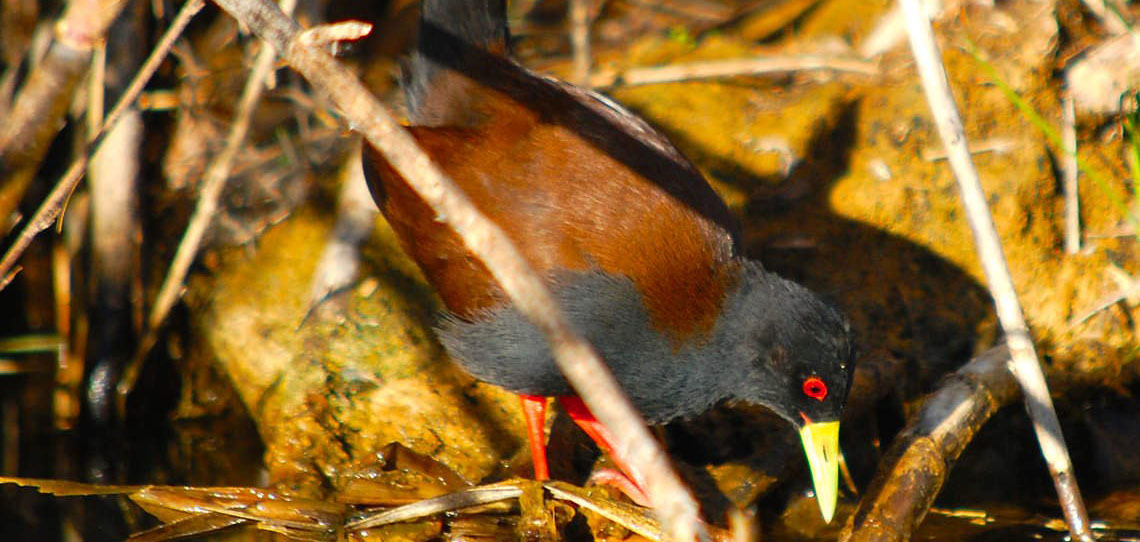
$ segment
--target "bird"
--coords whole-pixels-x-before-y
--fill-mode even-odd
[[[401,81],[407,103],[407,130],[438,166],[464,191],[477,209],[501,227],[553,293],[572,326],[596,348],[635,407],[653,426],[693,417],[723,403],[767,406],[799,431],[822,516],[830,523],[837,501],[839,419],[849,390],[854,361],[854,339],[849,323],[835,307],[801,285],[776,275],[742,253],[738,223],[698,170],[660,131],[605,96],[531,71],[511,59],[505,0],[422,0],[417,42],[403,65]],[[548,397],[556,397],[572,419],[611,456],[637,489],[641,475],[613,451],[611,433],[589,411],[558,370],[543,334],[514,307],[486,268],[377,150],[363,145],[364,171],[372,197],[408,255],[416,262],[447,308],[435,331],[450,357],[475,378],[520,395],[537,480],[549,478],[543,429]]]

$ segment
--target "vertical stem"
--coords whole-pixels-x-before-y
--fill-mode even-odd
[[[591,52],[590,47],[590,0],[570,0],[569,7],[571,30],[571,45],[574,71],[573,75],[575,84],[588,88],[590,84]]]
[[[1064,147],[1061,158],[1065,204],[1065,249],[1067,254],[1077,254],[1081,248],[1079,179],[1079,171],[1077,155],[1077,139],[1075,121],[1075,101],[1071,95],[1066,95],[1062,102],[1062,136]]]
[[[1010,368],[1025,394],[1026,405],[1044,457],[1054,481],[1067,522],[1073,537],[1084,542],[1093,540],[1086,511],[1074,477],[1072,464],[1038,359],[990,212],[966,142],[965,134],[927,14],[919,0],[900,0],[911,45],[925,93],[941,138],[946,146],[950,164],[958,181],[960,192],[981,262],[1012,357]]]

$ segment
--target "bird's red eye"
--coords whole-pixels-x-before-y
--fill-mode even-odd
[[[826,398],[828,391],[826,384],[818,377],[813,376],[806,379],[803,384],[802,391],[807,396],[822,402]]]

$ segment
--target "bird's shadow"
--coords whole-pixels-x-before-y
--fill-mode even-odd
[[[762,262],[768,269],[811,288],[839,307],[853,323],[861,352],[885,349],[908,363],[908,394],[922,392],[940,376],[964,362],[992,340],[993,307],[987,290],[965,271],[926,247],[867,223],[854,220],[834,212],[829,202],[831,188],[849,172],[861,102],[854,100],[844,105],[833,123],[818,123],[802,158],[786,179],[777,182],[750,174],[734,162],[708,155],[681,133],[667,132],[671,140],[720,180],[747,191],[751,195],[742,216],[743,246],[747,255]],[[887,182],[906,182],[898,178]]]

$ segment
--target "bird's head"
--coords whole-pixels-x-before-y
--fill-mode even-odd
[[[824,519],[829,522],[834,512],[837,496],[839,451],[838,442],[839,420],[847,397],[853,371],[854,343],[849,324],[837,310],[804,287],[763,270],[758,264],[747,263],[744,267],[738,286],[731,297],[725,314],[730,320],[721,326],[723,344],[734,344],[731,357],[744,365],[743,370],[734,373],[746,375],[741,382],[729,383],[731,400],[765,406],[794,425],[799,431],[811,471],[817,497]]]

